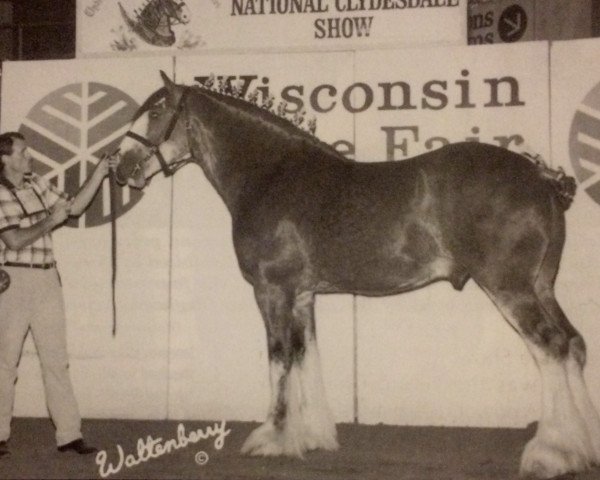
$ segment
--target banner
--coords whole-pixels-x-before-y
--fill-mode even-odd
[[[557,285],[559,299],[590,345],[588,377],[600,368],[593,346],[600,333],[593,298],[600,282],[589,268],[596,260],[593,250],[596,184],[593,153],[596,149],[597,71],[579,69],[579,65],[592,65],[598,53],[598,41],[554,45],[550,78],[549,45],[544,42],[473,47],[393,49],[365,52],[214,54],[145,58],[5,63],[3,79],[2,130],[23,130],[32,146],[39,171],[63,188],[75,188],[102,151],[118,143],[138,105],[162,85],[159,70],[187,85],[203,84],[208,78],[228,92],[232,86],[271,110],[315,129],[315,135],[355,161],[399,161],[453,141],[478,141],[535,153],[575,174],[582,186],[571,210],[567,211],[568,237]],[[264,328],[251,285],[242,278],[234,252],[228,211],[199,168],[189,164],[169,180],[158,174],[142,192],[122,190],[118,228],[118,336],[111,338],[110,277],[110,236],[104,190],[87,216],[54,234],[67,307],[73,380],[83,416],[105,417],[263,420],[269,404],[268,355]],[[472,281],[459,293],[445,282],[394,297],[370,298],[335,295],[317,296],[316,319],[326,393],[337,421],[371,423],[521,427],[536,419],[539,401],[538,376],[526,347],[479,288]],[[21,364],[17,415],[45,415],[42,388],[31,344]],[[550,136],[550,82],[553,90],[552,132]],[[596,402],[600,388],[592,382]]]
[[[468,8],[468,43],[471,45],[501,43],[511,43],[519,41],[530,41],[535,39],[535,13],[541,16],[541,12],[535,9],[535,0],[470,0]],[[547,7],[546,5],[540,6],[540,10]],[[549,38],[543,36],[537,38]]]
[[[77,0],[77,56],[110,56],[143,52],[180,53],[184,52],[272,50],[300,49],[355,49],[378,46],[441,45],[464,45],[466,41],[466,0],[188,0],[184,2],[172,0],[122,0],[117,2],[102,0]]]

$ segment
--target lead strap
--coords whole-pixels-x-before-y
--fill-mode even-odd
[[[112,318],[113,316],[112,333],[114,338],[116,335],[117,319],[116,304],[116,290],[117,268],[117,240],[116,221],[117,199],[117,192],[116,175],[113,169],[109,169],[109,176],[110,208],[111,232],[111,259],[112,273],[111,284],[112,306]]]

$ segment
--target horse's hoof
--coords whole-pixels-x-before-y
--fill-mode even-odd
[[[303,458],[303,450],[300,443],[290,435],[286,435],[285,430],[277,429],[271,422],[267,422],[254,430],[247,439],[242,447],[241,452],[243,454],[254,456],[282,456],[282,455],[294,457]]]
[[[538,437],[535,437],[527,444],[522,457],[520,469],[520,476],[528,478],[549,479],[569,473],[575,473],[587,470],[591,467],[591,463],[585,454],[572,450],[568,450],[564,447],[560,447]]]
[[[591,461],[594,466],[600,466],[600,420],[599,422],[597,414],[594,416],[584,417],[589,438],[590,439]]]
[[[317,429],[311,429],[300,423],[287,421],[281,428],[276,428],[272,422],[268,421],[253,431],[245,442],[241,450],[242,454],[257,456],[286,456],[303,458],[305,452],[318,449],[333,451],[339,448],[336,431],[335,424]]]

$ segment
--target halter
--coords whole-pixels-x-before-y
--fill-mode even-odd
[[[185,159],[169,164],[160,151],[159,146],[170,138],[179,118],[180,115],[185,107],[185,103],[189,90],[185,88],[180,98],[173,114],[166,128],[157,143],[155,143],[133,131],[129,131],[124,135],[133,139],[145,146],[149,148],[148,154],[136,163],[131,176],[133,176],[142,169],[144,164],[154,156],[156,156],[160,164],[162,171],[166,177],[172,176],[179,169],[192,160]],[[189,145],[190,153],[193,157],[191,150],[191,145]],[[190,130],[186,124],[186,131]]]

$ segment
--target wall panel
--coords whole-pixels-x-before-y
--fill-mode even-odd
[[[118,220],[118,335],[112,338],[110,225],[108,221],[108,180],[106,180],[88,213],[70,227],[63,227],[54,233],[55,251],[64,287],[72,379],[78,398],[82,415],[96,417],[166,418],[168,343],[167,328],[168,312],[170,183],[158,180],[134,205],[135,193],[125,189],[120,192],[122,201],[130,210]],[[128,128],[120,114],[129,116],[156,87],[155,73],[160,69],[170,72],[172,60],[166,56],[152,59],[81,61],[12,62],[4,64],[3,74],[2,131],[23,129],[28,137],[30,148],[40,167],[63,189],[86,177],[102,151],[110,150]],[[46,415],[42,386],[35,349],[29,335],[21,363],[21,378],[17,385],[15,415]]]
[[[556,165],[562,167],[567,174],[576,176],[578,180],[578,192],[572,205],[567,214],[567,240],[557,287],[557,294],[569,319],[585,338],[588,348],[588,361],[586,378],[590,392],[596,404],[600,406],[600,378],[597,373],[600,366],[600,332],[599,328],[600,308],[595,296],[600,286],[600,274],[598,270],[597,239],[600,232],[600,203],[598,179],[600,164],[600,131],[598,127],[600,120],[600,69],[595,60],[600,52],[600,43],[596,40],[553,42],[551,51],[552,115],[552,150]]]
[[[53,116],[53,96],[84,92],[88,99],[87,121],[72,121],[71,127],[88,139],[94,136],[89,107],[95,101],[125,94],[137,105],[161,85],[160,68],[186,85],[211,74],[234,77],[279,99],[286,96],[317,120],[317,135],[359,161],[401,160],[448,141],[475,140],[530,149],[579,178],[579,193],[567,215],[568,235],[556,291],[567,313],[589,341],[588,382],[595,402],[599,401],[596,306],[593,297],[598,281],[594,272],[596,189],[595,160],[572,154],[582,141],[597,149],[598,140],[580,135],[582,127],[596,122],[598,72],[591,67],[598,53],[598,41],[553,43],[549,77],[549,44],[538,42],[509,46],[401,49],[360,52],[182,56],[130,59],[5,63],[3,75],[2,131],[25,128],[61,145],[70,136],[38,128],[36,121]],[[258,420],[264,418],[269,400],[268,363],[264,328],[249,285],[240,274],[231,239],[231,220],[224,205],[199,168],[190,164],[169,180],[158,174],[139,198],[131,190],[121,199],[128,210],[118,219],[118,327],[116,339],[111,337],[110,234],[104,185],[100,201],[80,223],[80,228],[63,228],[54,235],[66,300],[73,381],[84,416],[99,417]],[[494,426],[523,426],[536,418],[539,401],[537,372],[524,345],[472,281],[459,293],[443,282],[405,295],[381,298],[326,295],[317,297],[317,328],[327,394],[337,420],[370,423]],[[37,152],[50,177],[68,187],[91,165],[85,164],[125,132],[117,129],[91,147],[74,146],[71,157],[55,147]],[[15,415],[46,415],[37,360],[32,342],[28,340],[21,364]],[[407,100],[397,93],[386,99],[385,84],[403,82]],[[44,160],[43,152],[62,155],[64,162]],[[81,89],[61,91],[72,84]]]

